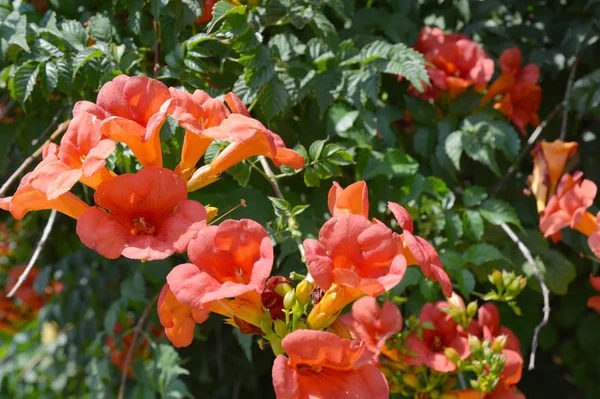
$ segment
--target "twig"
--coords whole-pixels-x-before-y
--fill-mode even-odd
[[[14,104],[14,100],[12,99],[10,99],[8,103],[2,108],[2,112],[0,114],[0,121],[9,113],[12,108]]]
[[[539,283],[541,288],[544,302],[542,321],[535,327],[532,340],[532,344],[528,369],[532,371],[535,367],[535,359],[538,342],[539,331],[548,323],[551,309],[550,306],[549,295],[549,291],[539,272],[537,265],[530,251],[523,243],[506,223],[502,223],[501,226],[506,233],[517,246],[531,267],[533,272]]]
[[[531,136],[528,138],[526,146],[524,146],[519,155],[516,162],[510,166],[506,173],[499,181],[492,192],[492,195],[495,195],[504,185],[508,179],[520,164],[523,159],[529,152],[531,148],[543,131],[549,122],[555,118],[564,105],[558,103],[555,107],[537,127],[533,132]]]
[[[37,145],[37,143],[45,138],[50,132],[66,110],[70,108],[71,104],[67,104],[69,105],[64,106],[58,111],[49,124],[46,128],[38,138],[32,141],[32,145]]]
[[[276,196],[280,199],[286,200],[285,199],[279,186],[276,178],[268,162],[264,156],[259,156],[258,158],[261,165],[264,170],[264,175],[270,183]],[[302,242],[299,237],[295,237],[295,241],[304,262],[305,257],[305,253],[304,248]]]
[[[8,298],[12,297],[25,281],[33,266],[40,254],[44,246],[53,227],[56,217],[57,211],[53,209],[44,229],[41,237],[25,269],[21,274],[18,279],[15,285],[7,295]]]
[[[567,86],[565,92],[563,103],[563,108],[562,121],[560,133],[560,139],[564,140],[566,136],[569,105],[570,93],[571,93],[577,68],[581,55],[577,54],[573,63],[569,76]]]
[[[0,188],[0,197],[4,196],[5,193],[10,186],[30,164],[38,157],[42,154],[44,147],[59,136],[67,127],[70,121],[71,120],[67,120],[59,125],[49,138],[32,154],[25,160]]]
[[[461,372],[458,373],[458,378],[461,389],[467,389],[468,387],[466,380],[463,373]]]
[[[138,338],[142,331],[143,325],[148,315],[150,310],[158,298],[158,293],[148,304],[144,310],[133,331],[133,335],[132,340],[125,359],[119,388],[118,399],[123,399],[125,389],[129,366],[131,362],[134,350],[136,346]]]

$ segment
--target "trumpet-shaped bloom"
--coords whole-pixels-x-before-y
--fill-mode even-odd
[[[373,364],[364,364],[356,366],[364,350],[364,343],[346,340],[327,332],[307,330],[296,330],[284,338],[281,344],[288,356],[280,355],[275,359],[272,372],[275,391],[278,399],[340,398],[338,399],[360,398],[383,399],[389,397],[389,388],[384,375]]]
[[[456,370],[456,365],[447,358],[444,353],[444,349],[448,347],[454,348],[462,360],[470,355],[470,350],[468,341],[466,337],[460,334],[457,323],[443,310],[449,307],[448,302],[440,301],[435,304],[426,304],[422,309],[420,313],[419,320],[421,324],[428,323],[432,325],[432,330],[423,326],[422,333],[422,338],[419,338],[416,332],[412,333],[407,339],[406,344],[409,350],[416,355],[408,358],[408,363],[414,365],[425,365],[439,372],[451,372]]]
[[[505,50],[500,57],[499,61],[502,71],[501,75],[489,88],[484,99],[487,102],[500,94],[504,94],[510,90],[515,84],[522,84],[537,85],[540,75],[540,71],[538,66],[532,63],[528,64],[523,68],[521,68],[522,58],[522,54],[520,48],[514,47]]]
[[[127,174],[115,177],[102,183],[94,195],[96,206],[90,208],[81,215],[77,224],[77,233],[84,244],[109,259],[117,258],[121,255],[133,259],[157,260],[166,258],[176,252],[183,253],[187,248],[188,244],[206,224],[206,210],[200,203],[186,199],[187,193],[185,182],[171,170],[161,168],[147,167],[134,174]]]
[[[162,156],[159,131],[165,121],[171,97],[167,86],[157,80],[141,76],[130,77],[125,75],[120,75],[103,86],[99,92],[96,104],[85,101],[81,101],[76,104],[73,111],[75,116],[83,112],[88,112],[95,115],[102,121],[101,128],[103,135],[112,140],[127,144],[143,166],[162,166]]]
[[[359,181],[349,185],[345,190],[335,181],[329,192],[328,197],[328,206],[332,216],[337,216],[353,214],[362,215],[367,219],[369,216],[369,212],[368,189],[365,181]]]
[[[215,181],[221,173],[247,158],[259,155],[272,159],[276,166],[285,165],[297,169],[303,167],[305,158],[296,152],[287,148],[281,137],[269,130],[258,121],[242,114],[233,113],[218,126],[204,130],[204,134],[217,140],[230,142],[230,144],[213,159],[211,163],[200,168],[194,173],[188,183],[188,190],[193,191]]]
[[[595,310],[600,313],[600,296],[594,296],[589,298],[587,302],[587,306]],[[593,287],[595,290],[600,292],[600,276],[596,277],[590,274],[590,282]]]
[[[600,213],[596,215],[596,229],[593,233],[589,235],[588,241],[588,245],[594,254],[598,257],[600,257],[600,221],[598,221],[599,216],[600,218]],[[584,218],[585,217],[589,216],[584,214]]]
[[[586,210],[592,205],[597,192],[597,185],[591,181],[586,179],[582,179],[583,173],[577,172],[572,175],[568,174],[563,175],[557,189],[556,193],[549,201],[540,219],[539,226],[545,237],[557,234],[562,229],[569,226],[578,230],[587,236],[589,236],[596,231],[596,218]]]
[[[44,149],[45,155],[44,160],[34,172],[33,187],[44,192],[49,200],[53,200],[66,193],[79,181],[95,189],[99,186],[101,182],[111,178],[113,174],[105,167],[106,159],[115,149],[114,141],[102,138],[99,120],[93,115],[83,111],[74,117],[61,141],[61,147],[51,144]]]
[[[386,340],[392,335],[402,331],[403,320],[401,312],[396,305],[389,301],[385,301],[381,307],[378,304],[376,299],[371,297],[363,297],[354,302],[351,312],[344,315],[340,318],[348,327],[352,332],[355,338],[363,340],[367,346],[363,356],[364,361],[377,365],[379,362],[379,356]]]
[[[553,142],[543,142],[537,145],[532,154],[534,157],[534,163],[533,172],[528,181],[536,201],[537,208],[540,213],[545,210],[547,199],[555,194],[556,188],[564,170],[567,161],[576,151],[579,145],[575,142],[564,142],[560,139]]]
[[[357,215],[336,216],[325,223],[319,233],[319,240],[309,239],[304,241],[309,272],[319,286],[325,290],[329,289],[333,283],[351,286],[370,296],[377,296],[397,285],[404,275],[406,263],[399,246],[399,242],[390,229],[380,224],[372,224],[369,220]]]
[[[15,194],[11,197],[0,198],[0,208],[10,212],[15,219],[20,220],[30,211],[52,209],[65,214],[73,218],[78,219],[83,212],[87,210],[89,206],[75,195],[69,192],[64,193],[49,199],[47,193],[54,193],[62,191],[58,188],[65,183],[64,181],[56,179],[57,173],[49,173],[50,168],[54,168],[57,166],[64,165],[60,172],[70,169],[66,165],[60,162],[57,157],[58,149],[57,145],[51,144],[46,147],[43,152],[44,158],[33,171],[28,173],[23,177]],[[75,177],[73,184],[78,180]]]
[[[403,231],[401,238],[404,246],[404,251],[408,265],[418,264],[427,279],[431,277],[434,281],[438,281],[442,288],[443,293],[449,298],[452,294],[452,286],[449,278],[443,268],[439,255],[433,246],[424,239],[413,234],[413,223],[407,210],[398,204],[389,201],[388,207],[398,222]]]
[[[187,93],[175,88],[170,88],[171,102],[167,112],[179,122],[180,126],[186,130],[182,150],[182,156],[181,161],[176,170],[187,181],[194,171],[197,163],[205,152],[214,139],[204,134],[204,130],[208,128],[217,126],[228,116],[229,112],[222,102],[212,98],[203,91],[197,90],[192,94]]]
[[[540,121],[537,113],[541,103],[542,92],[540,86],[523,83],[517,83],[511,87],[509,91],[494,104],[494,108],[508,117],[519,129],[525,137],[527,135],[526,126],[530,125],[534,127],[538,125]]]
[[[260,224],[248,219],[228,220],[217,226],[209,226],[202,230],[195,239],[190,242],[188,253],[193,264],[183,264],[175,267],[167,277],[167,282],[175,297],[180,303],[195,309],[203,309],[211,306],[210,310],[230,316],[235,316],[256,326],[263,312],[260,294],[271,271],[273,260],[273,250],[271,242],[265,230]],[[220,303],[223,309],[213,309],[211,302],[213,306]],[[224,301],[228,298],[236,298],[238,301]]]
[[[472,86],[478,91],[482,90],[492,77],[494,70],[494,63],[480,46],[462,34],[444,34],[441,29],[426,26],[422,29],[414,46],[415,50],[421,52],[426,60],[433,65],[427,67],[432,86],[423,94],[418,94],[415,89],[411,88],[412,92],[425,98],[438,98],[440,91],[447,91],[453,97],[462,94],[468,87]]]
[[[164,327],[166,336],[174,346],[178,348],[190,345],[193,339],[194,331],[196,323],[201,324],[208,318],[210,311],[203,309],[195,309],[185,305],[178,301],[175,297],[167,284],[165,284],[162,289],[158,300],[157,310],[161,324]]]

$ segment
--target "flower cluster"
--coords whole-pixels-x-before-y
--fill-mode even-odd
[[[500,55],[499,62],[501,75],[488,87],[494,73],[494,62],[480,46],[463,34],[453,33],[445,34],[440,28],[425,26],[421,31],[413,48],[421,53],[429,64],[426,68],[431,83],[422,94],[412,84],[408,91],[413,95],[429,100],[439,100],[446,102],[455,98],[471,88],[478,93],[485,93],[482,102],[482,106],[493,100],[493,108],[507,116],[519,129],[526,136],[526,125],[537,126],[539,122],[538,112],[541,101],[541,89],[538,83],[540,71],[538,66],[530,63],[522,67],[522,51],[516,47],[507,49]]]
[[[386,300],[381,306],[374,298],[365,297],[355,302],[350,313],[342,318],[354,338],[363,340],[368,349],[361,359],[362,363],[379,367],[388,378],[391,391],[415,397],[474,398],[513,398],[522,397],[515,387],[521,377],[523,361],[518,340],[512,331],[501,325],[498,310],[492,303],[486,303],[478,309],[475,301],[465,307],[464,300],[454,293],[448,300],[424,305],[417,320],[408,320],[408,329],[403,331],[403,319],[396,305]],[[456,389],[457,380],[453,373],[465,371],[474,372],[478,379],[472,380],[470,389]],[[418,378],[417,374],[430,376],[425,381]]]
[[[337,392],[338,397],[362,397],[385,398],[388,394],[387,381],[374,364],[364,364],[362,359],[373,351],[369,344],[351,336],[339,317],[345,306],[360,298],[372,300],[400,283],[408,265],[420,265],[426,277],[440,282],[445,295],[452,295],[451,285],[434,248],[426,240],[413,234],[413,224],[407,211],[398,204],[390,203],[389,208],[403,230],[401,234],[394,232],[381,221],[368,218],[369,206],[366,182],[361,181],[344,188],[335,183],[329,193],[328,202],[332,218],[323,225],[317,239],[306,239],[303,244],[309,273],[294,288],[291,281],[282,276],[270,276],[273,265],[273,249],[271,241],[264,228],[252,220],[228,220],[217,226],[205,226],[189,244],[188,253],[191,262],[177,266],[169,273],[158,302],[158,312],[168,338],[177,348],[192,343],[195,324],[204,322],[212,312],[225,316],[228,323],[240,329],[242,333],[260,335],[277,356],[273,368],[273,382],[278,398],[332,397],[332,392]]]
[[[597,215],[592,214],[588,210],[593,204],[598,190],[596,184],[590,180],[583,178],[583,174],[580,170],[573,173],[563,173],[568,160],[577,150],[578,144],[574,142],[564,142],[560,139],[550,143],[546,142],[540,143],[532,153],[534,157],[534,165],[533,172],[528,181],[532,193],[535,197],[538,211],[540,215],[539,228],[545,237],[549,237],[555,242],[561,241],[562,235],[561,230],[568,227],[578,231],[588,237],[588,246],[596,256],[600,258],[600,222]],[[597,297],[592,297],[588,302],[588,306],[595,309],[599,309]],[[590,275],[590,280],[593,286],[598,289],[597,279]]]

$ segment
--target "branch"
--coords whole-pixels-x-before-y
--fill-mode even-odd
[[[10,99],[7,103],[2,109],[1,113],[0,114],[0,121],[9,113],[12,108],[14,104],[14,100],[12,99]]]
[[[548,323],[551,309],[549,299],[549,291],[538,270],[537,265],[530,251],[523,243],[506,223],[502,223],[501,226],[506,233],[517,246],[525,258],[532,268],[533,272],[539,283],[542,290],[543,300],[544,300],[543,315],[542,321],[535,327],[532,341],[532,345],[528,369],[532,371],[535,367],[535,359],[538,342],[539,331]]]
[[[0,188],[0,197],[3,197],[5,193],[13,182],[18,178],[21,174],[35,159],[41,155],[45,146],[58,137],[61,133],[65,131],[70,121],[71,120],[67,120],[59,125],[49,138],[32,154],[23,162]]]
[[[44,229],[41,237],[25,269],[21,274],[18,279],[15,285],[7,295],[7,299],[8,298],[12,297],[25,281],[33,266],[40,254],[44,246],[53,227],[56,218],[57,212],[56,210],[52,210],[50,216]]]
[[[160,32],[158,22],[154,21],[153,25],[155,33],[154,60],[154,66],[153,68],[154,78],[157,78],[158,75],[160,70]]]
[[[264,156],[259,156],[258,158],[265,173],[264,174],[271,184],[271,185],[276,196],[280,199],[286,200],[285,199],[279,186],[276,178],[268,162]],[[305,253],[304,248],[302,242],[299,237],[295,237],[295,240],[303,261],[304,261],[305,257]]]
[[[515,163],[511,165],[505,175],[501,178],[492,192],[492,195],[495,195],[504,185],[508,179],[515,171],[517,166],[521,163],[523,159],[529,152],[549,122],[555,118],[560,111],[563,106],[562,104],[557,104],[555,107],[537,127],[527,141],[527,145],[522,149]]]
[[[153,297],[144,310],[133,331],[133,335],[131,343],[125,358],[124,365],[122,372],[118,396],[118,399],[123,399],[125,389],[129,366],[131,362],[134,350],[136,346],[138,337],[142,332],[143,325],[148,315],[150,310],[158,298],[158,294]]]
[[[569,105],[570,93],[571,93],[577,68],[581,55],[577,54],[573,63],[569,76],[567,86],[565,92],[563,103],[563,108],[562,121],[560,133],[560,139],[564,140],[566,136]]]

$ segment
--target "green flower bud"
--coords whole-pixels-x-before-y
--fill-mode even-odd
[[[293,309],[292,308],[296,302],[296,295],[295,290],[292,289],[292,290],[286,293],[284,297],[284,308],[287,310]]]

